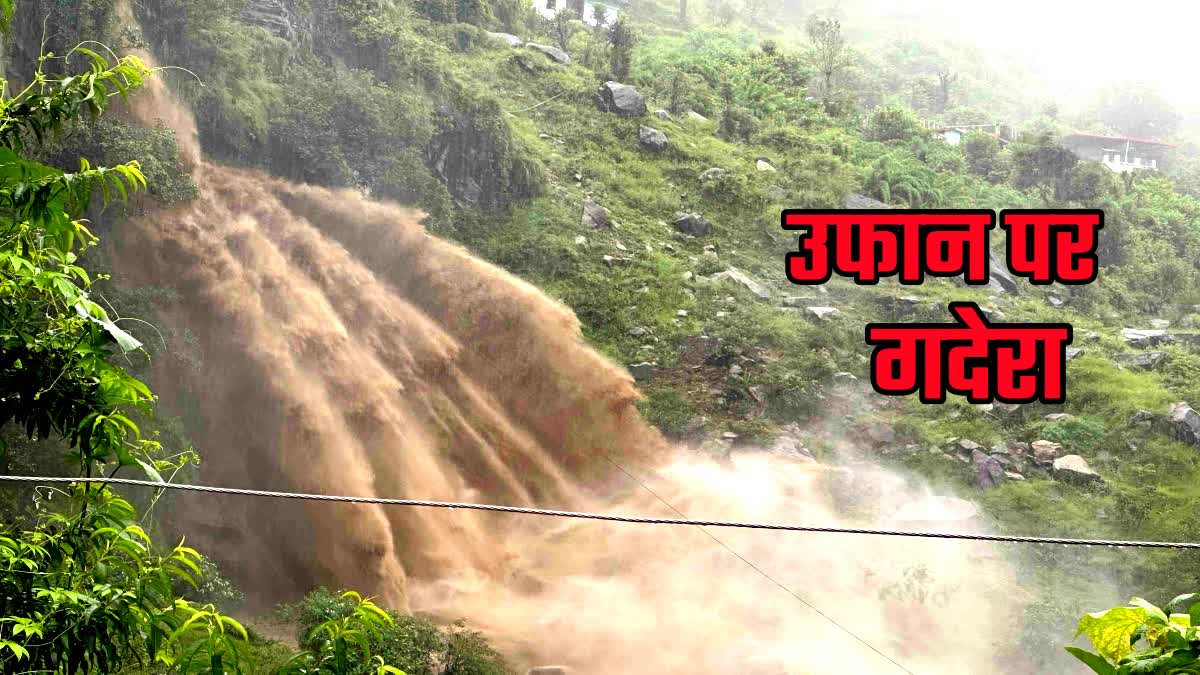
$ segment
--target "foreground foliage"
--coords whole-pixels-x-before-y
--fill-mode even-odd
[[[1065,648],[1099,675],[1164,675],[1200,673],[1200,593],[1177,596],[1162,609],[1140,598],[1133,598],[1128,605],[1085,615],[1079,623],[1077,634],[1087,635],[1097,654],[1073,647]]]

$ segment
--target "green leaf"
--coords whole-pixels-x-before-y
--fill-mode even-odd
[[[1132,651],[1130,639],[1134,632],[1146,622],[1147,610],[1142,607],[1116,607],[1103,612],[1086,614],[1080,621],[1076,633],[1086,635],[1100,655],[1113,662],[1119,661]]]
[[[1077,647],[1065,647],[1066,651],[1072,654],[1099,675],[1116,675],[1117,669],[1100,656]]]

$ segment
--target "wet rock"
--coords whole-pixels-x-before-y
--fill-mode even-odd
[[[668,147],[668,140],[666,134],[660,130],[643,125],[639,127],[638,134],[638,140],[640,145],[645,148],[659,153]]]
[[[840,315],[840,310],[833,307],[815,306],[805,307],[807,313],[821,320],[828,320]]]
[[[611,81],[609,81],[600,86],[597,96],[597,104],[601,111],[614,113],[624,116],[639,116],[646,113],[646,107],[644,97],[632,86]]]
[[[1084,458],[1078,455],[1066,455],[1053,461],[1053,474],[1057,479],[1078,484],[1088,484],[1103,483],[1102,477],[1091,469]]]
[[[1172,426],[1172,434],[1179,440],[1188,444],[1200,446],[1200,415],[1185,402],[1176,402],[1169,408],[1168,418]]]
[[[1149,351],[1145,352],[1132,354],[1123,354],[1117,355],[1115,359],[1118,364],[1132,368],[1144,370],[1152,370],[1161,364],[1167,357],[1167,353],[1162,351]]]
[[[1045,440],[1038,440],[1031,443],[1031,450],[1035,461],[1039,464],[1050,464],[1062,454],[1062,448],[1061,444]]]
[[[976,486],[982,489],[990,489],[996,487],[1005,480],[1005,469],[998,459],[987,454],[979,449],[975,449],[972,454],[972,460],[976,468]]]
[[[498,32],[488,32],[487,35],[493,39],[507,44],[511,47],[520,47],[523,43],[523,39],[511,34]]]
[[[674,221],[673,226],[677,231],[696,237],[701,237],[706,236],[712,232],[712,224],[700,214],[692,213],[687,213],[680,216]]]
[[[771,292],[769,288],[753,278],[747,273],[737,268],[731,267],[724,271],[713,275],[709,277],[710,281],[718,282],[729,281],[744,287],[756,296],[765,300],[771,298]]]
[[[1150,347],[1168,343],[1170,339],[1165,329],[1135,329],[1127,328],[1121,330],[1121,336],[1128,345],[1140,347]]]
[[[608,213],[607,209],[590,199],[584,199],[581,221],[581,225],[593,229],[601,229],[609,227]]]
[[[656,364],[651,362],[643,362],[629,365],[628,369],[636,381],[641,382],[650,382],[653,378]]]
[[[540,52],[560,64],[567,65],[571,63],[571,57],[563,50],[555,46],[532,43],[526,43],[525,47]],[[643,105],[643,113],[644,111],[644,103]]]

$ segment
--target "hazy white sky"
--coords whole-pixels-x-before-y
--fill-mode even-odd
[[[1073,97],[1089,96],[1099,87],[1122,80],[1139,80],[1158,87],[1179,109],[1200,109],[1200,3],[1195,0],[987,0],[833,0],[844,8],[849,22],[855,14],[851,7],[865,7],[877,16],[906,16],[906,20],[917,20],[927,28],[979,44],[1002,58],[1023,63],[1047,81],[1059,102],[1068,104]]]

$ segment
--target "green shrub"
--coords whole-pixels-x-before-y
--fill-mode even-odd
[[[507,675],[512,672],[503,659],[478,632],[468,630],[459,624],[446,628],[439,627],[427,619],[388,611],[391,622],[368,636],[367,645],[371,655],[380,657],[387,663],[403,670],[408,675]],[[313,632],[323,624],[350,616],[355,606],[353,600],[326,589],[318,589],[308,593],[301,602],[284,608],[283,617],[297,622],[301,647],[313,649],[320,637]],[[349,670],[346,675],[366,675],[375,671],[369,664],[362,664]]]

